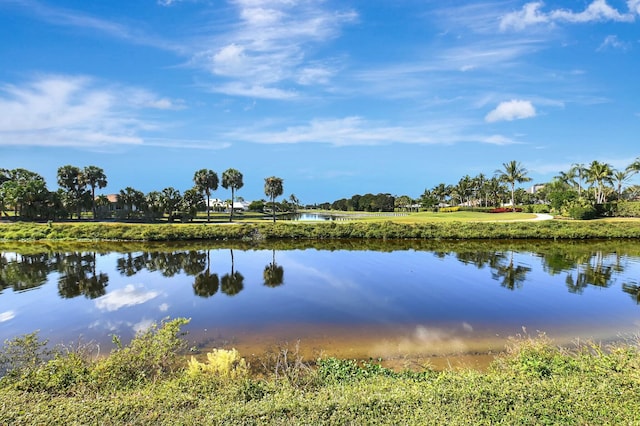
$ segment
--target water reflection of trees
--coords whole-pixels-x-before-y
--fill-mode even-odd
[[[210,250],[197,250],[168,252],[164,251],[143,252],[136,254],[128,253],[117,260],[117,271],[126,276],[130,276],[142,271],[158,272],[167,277],[172,277],[180,273],[195,277],[192,287],[195,295],[202,297],[210,297],[217,293],[219,289],[225,294],[231,296],[236,295],[244,289],[244,276],[239,272],[235,270],[235,266],[233,249],[229,249],[231,258],[231,271],[220,279],[218,274],[211,272],[211,255]]]
[[[11,288],[15,291],[21,291],[37,287],[46,283],[49,272],[49,254],[45,253],[38,253],[36,254],[3,254],[0,258],[0,291],[6,288]]]
[[[206,252],[206,270],[201,272],[196,275],[194,284],[193,285],[194,292],[197,296],[204,297],[210,297],[214,295],[218,291],[219,287],[219,278],[217,274],[210,272],[210,252],[208,249]]]
[[[265,266],[263,274],[264,281],[264,285],[270,287],[276,287],[282,285],[284,280],[284,268],[276,263],[275,254],[275,248],[272,251],[272,262]]]
[[[229,296],[237,295],[244,287],[244,279],[243,275],[238,272],[234,268],[234,260],[233,249],[230,249],[231,259],[231,273],[223,275],[221,282],[221,291]]]
[[[631,282],[627,283],[623,283],[622,285],[622,289],[625,293],[629,294],[636,304],[640,305],[640,285],[636,282]]]
[[[58,281],[58,291],[60,296],[64,298],[71,298],[83,295],[88,298],[93,299],[102,296],[107,293],[105,289],[108,284],[109,279],[107,274],[100,272],[96,273],[96,253],[93,252],[87,253],[74,252],[56,256],[57,260],[55,265],[57,270],[60,274]]]
[[[514,264],[514,254],[512,251],[507,262],[504,256],[499,263],[498,261],[492,268],[492,277],[497,280],[501,280],[501,285],[509,290],[513,290],[521,287],[526,280],[526,274],[532,270],[531,267],[520,264]]]
[[[391,241],[371,243],[359,240],[355,241],[305,242],[280,241],[255,244],[237,242],[227,243],[190,243],[186,244],[160,243],[105,244],[99,243],[84,244],[58,243],[34,244],[0,243],[0,268],[0,291],[9,288],[18,291],[34,288],[46,283],[49,274],[57,273],[58,289],[61,297],[76,297],[82,295],[90,299],[104,295],[109,281],[107,274],[96,270],[95,262],[97,254],[117,252],[116,269],[121,275],[129,277],[144,271],[157,272],[166,277],[182,274],[193,277],[192,283],[194,294],[201,297],[210,297],[219,292],[234,296],[244,289],[244,276],[236,269],[234,250],[272,250],[272,260],[263,268],[262,281],[265,286],[276,287],[284,283],[284,268],[276,262],[276,251],[297,248],[311,248],[321,250],[400,251],[407,250],[429,252],[441,259],[453,257],[463,264],[489,269],[492,278],[509,290],[521,288],[532,270],[531,265],[522,262],[521,254],[526,254],[528,258],[538,258],[543,271],[552,276],[559,275],[570,293],[582,293],[588,286],[609,287],[623,274],[631,259],[640,257],[640,246],[634,241],[564,242],[536,241]],[[231,258],[231,271],[222,275],[221,271],[214,271],[211,262],[212,253],[220,253],[228,250]],[[638,282],[626,280],[621,289],[638,301]]]

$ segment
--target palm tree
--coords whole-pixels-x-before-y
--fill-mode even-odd
[[[605,183],[612,183],[613,174],[613,170],[609,164],[605,163],[601,163],[597,161],[593,161],[587,171],[587,182],[588,182],[594,185],[594,192],[596,203],[601,204],[605,202]]]
[[[264,188],[265,194],[271,199],[273,219],[274,224],[276,220],[276,215],[275,198],[283,194],[283,179],[273,176],[271,177],[265,178],[265,184]]]
[[[480,205],[486,207],[486,185],[487,179],[484,174],[480,173],[475,177],[473,178],[474,192],[474,197],[476,201],[480,200]]]
[[[499,175],[499,179],[511,185],[511,204],[514,213],[515,211],[515,182],[519,183],[526,182],[532,180],[527,175],[527,170],[519,163],[514,160],[507,163],[503,163],[503,170],[496,170],[495,173]]]
[[[206,193],[207,202],[206,206],[207,216],[207,222],[210,222],[210,200],[211,190],[215,191],[218,187],[219,180],[217,173],[211,170],[206,169],[202,169],[195,172],[193,179],[196,188],[201,192]]]
[[[632,173],[629,169],[619,171],[621,170],[614,170],[612,178],[615,183],[617,188],[618,200],[622,200],[622,191],[623,185],[627,183],[631,177]]]
[[[96,209],[95,188],[97,187],[101,189],[107,186],[107,179],[103,169],[96,166],[86,166],[83,170],[81,175],[83,182],[91,188],[92,209],[93,215],[93,219],[96,220]]]
[[[577,179],[578,192],[578,196],[581,197],[582,187],[582,182],[586,180],[587,174],[587,170],[583,164],[573,164],[569,172],[571,174]]]
[[[299,199],[294,195],[296,194],[291,194],[289,198],[290,201],[294,207],[294,213],[297,213],[300,203]]]
[[[61,188],[65,189],[68,197],[69,207],[71,208],[76,207],[78,219],[81,219],[82,202],[86,193],[86,183],[83,178],[81,170],[77,167],[69,165],[61,166],[57,171],[57,178],[58,184]]]
[[[637,157],[635,161],[628,166],[627,166],[626,170],[631,172],[633,174],[640,172],[640,157]]]
[[[225,171],[222,176],[222,186],[226,189],[231,188],[231,203],[230,222],[233,221],[235,190],[242,188],[243,184],[243,175],[237,169],[230,168]]]
[[[163,208],[165,213],[168,214],[168,221],[173,223],[174,217],[174,212],[176,212],[179,205],[182,199],[182,197],[179,191],[172,187],[168,187],[163,189],[161,193]]]

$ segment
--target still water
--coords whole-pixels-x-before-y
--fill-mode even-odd
[[[138,331],[167,317],[191,317],[187,338],[194,347],[236,347],[244,354],[257,354],[278,344],[298,342],[308,356],[329,355],[358,358],[379,357],[406,361],[489,354],[502,350],[508,337],[525,332],[534,336],[541,330],[564,345],[577,338],[605,341],[634,337],[640,330],[640,242],[555,243],[471,242],[459,243],[389,242],[360,242],[298,243],[253,246],[120,244],[102,245],[0,245],[0,341],[37,330],[52,342],[93,341],[110,350],[112,333],[128,340]]]

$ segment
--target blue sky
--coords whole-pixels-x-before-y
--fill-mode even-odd
[[[331,201],[356,194],[385,192],[416,197],[440,182],[455,184],[463,175],[491,174],[506,161],[519,160],[535,182],[546,182],[575,163],[603,161],[622,169],[640,155],[640,0],[520,1],[359,0],[0,0],[0,168],[26,168],[44,175],[50,189],[56,189],[56,169],[65,164],[103,167],[110,183],[103,193],[114,193],[128,185],[145,192],[172,186],[182,191],[191,187],[194,170],[207,167],[219,173],[234,167],[244,174],[244,186],[237,194],[249,200],[263,198],[264,177],[275,175],[284,179],[285,197],[293,193],[304,203]],[[221,188],[214,195],[225,199],[228,191]]]

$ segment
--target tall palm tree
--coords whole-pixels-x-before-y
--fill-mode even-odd
[[[496,170],[495,173],[499,175],[499,179],[511,185],[511,204],[514,213],[515,211],[515,184],[525,182],[532,180],[527,175],[528,171],[519,163],[514,160],[507,163],[503,163],[503,170]]]
[[[622,193],[623,185],[627,183],[631,177],[632,173],[629,169],[624,170],[614,170],[613,173],[612,178],[616,185],[617,192],[619,201],[622,198]]]
[[[601,204],[605,202],[605,183],[612,183],[613,175],[613,169],[608,163],[601,163],[597,161],[593,161],[587,171],[587,182],[588,182],[594,185],[594,192],[596,203]]]
[[[61,166],[57,171],[57,177],[58,185],[65,190],[67,194],[69,207],[77,209],[77,213],[78,219],[81,219],[82,202],[86,193],[86,183],[82,176],[82,171],[77,167],[70,165]]]
[[[300,201],[299,200],[295,195],[296,194],[291,194],[289,198],[290,202],[293,204],[294,208],[294,212],[297,213],[297,211],[300,205]]]
[[[217,173],[211,170],[205,169],[201,169],[195,172],[193,179],[196,188],[201,192],[206,194],[207,202],[206,206],[207,216],[207,222],[210,222],[210,199],[211,191],[215,191],[218,187],[219,180]]]
[[[231,203],[230,222],[233,221],[235,190],[242,188],[243,184],[243,177],[242,173],[235,169],[231,168],[225,171],[222,176],[222,186],[226,189],[231,188]]]
[[[582,183],[586,180],[587,174],[587,168],[582,164],[573,164],[569,172],[569,173],[573,175],[575,180],[577,178],[576,182],[578,187],[578,196],[581,197],[582,187]]]
[[[92,211],[94,221],[96,218],[96,209],[95,188],[97,187],[101,189],[107,186],[107,179],[103,169],[99,167],[95,166],[86,166],[83,170],[81,175],[83,182],[91,188]]]
[[[487,179],[484,174],[480,173],[475,177],[473,178],[474,186],[474,193],[475,191],[474,197],[476,201],[480,201],[480,206],[484,205],[486,208],[486,185]]]
[[[265,194],[271,199],[273,218],[273,222],[276,223],[276,215],[275,198],[283,194],[283,179],[273,176],[271,177],[265,178],[265,184],[264,188]]]

